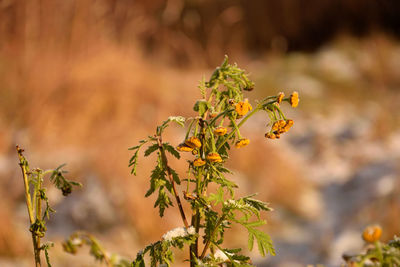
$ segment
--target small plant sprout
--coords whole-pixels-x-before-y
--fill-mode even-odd
[[[370,225],[365,228],[362,234],[362,237],[366,244],[365,252],[359,254],[353,255],[343,255],[343,258],[346,262],[346,266],[356,267],[371,266],[375,267],[385,266],[392,267],[396,267],[400,266],[400,238],[394,235],[394,239],[386,243],[379,241],[382,233],[382,228],[378,225]]]
[[[44,251],[46,261],[48,266],[51,266],[48,251],[53,245],[53,243],[49,242],[41,244],[41,239],[45,236],[46,230],[46,223],[50,218],[50,213],[55,212],[55,210],[50,207],[48,198],[46,194],[46,189],[43,184],[45,177],[49,177],[50,182],[66,196],[72,192],[73,186],[81,186],[81,184],[79,183],[67,180],[63,175],[67,172],[61,169],[65,166],[62,165],[53,170],[42,170],[38,168],[30,169],[28,161],[23,154],[24,150],[18,146],[16,146],[17,153],[18,155],[20,168],[21,168],[25,191],[25,196],[26,204],[29,216],[30,225],[29,230],[31,232],[32,236],[35,264],[36,267],[41,266],[41,259],[40,257],[41,251]]]
[[[76,254],[79,248],[86,244],[90,249],[90,253],[97,261],[105,263],[109,267],[127,267],[131,266],[131,262],[129,260],[122,257],[117,254],[113,253],[112,254],[106,251],[97,239],[92,235],[88,233],[78,231],[72,234],[62,245],[65,252],[72,254]]]
[[[265,224],[260,212],[272,210],[268,204],[254,198],[254,195],[237,197],[235,191],[238,186],[225,175],[233,173],[223,165],[228,161],[231,148],[243,149],[250,144],[250,140],[242,135],[240,130],[251,117],[258,112],[265,112],[271,126],[265,135],[268,139],[275,139],[288,131],[293,124],[293,120],[287,119],[279,106],[285,102],[296,108],[299,102],[298,93],[294,92],[286,99],[283,93],[267,97],[252,105],[244,95],[244,91],[253,91],[254,84],[243,70],[229,63],[226,56],[224,61],[213,73],[208,81],[202,80],[199,85],[202,98],[195,103],[193,109],[197,113],[194,117],[186,118],[180,116],[170,117],[156,128],[155,134],[139,142],[137,146],[131,147],[133,155],[129,163],[132,174],[136,175],[140,150],[145,146],[144,157],[157,153],[156,163],[150,178],[150,187],[145,196],[157,195],[154,207],[158,208],[160,217],[164,216],[166,209],[176,204],[179,211],[183,226],[166,233],[161,240],[149,245],[137,254],[132,266],[141,267],[146,265],[145,254],[149,255],[150,266],[171,266],[174,259],[172,249],[188,246],[190,250],[188,260],[191,267],[198,266],[253,266],[249,258],[241,253],[241,248],[225,248],[223,243],[226,231],[234,224],[242,225],[248,232],[248,247],[251,251],[255,242],[257,244],[259,253],[263,256],[276,254],[270,237],[257,228]],[[163,141],[163,133],[172,122],[186,128],[186,133],[180,144],[171,144]],[[187,165],[187,175],[184,179],[173,169],[168,160],[169,155],[181,159],[180,153],[191,152],[192,156]],[[186,214],[183,204],[190,206],[190,215]],[[209,186],[213,184],[217,186],[214,192]]]

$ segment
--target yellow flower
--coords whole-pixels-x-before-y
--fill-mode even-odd
[[[238,115],[242,116],[246,114],[251,110],[252,110],[252,106],[249,104],[247,99],[244,100],[246,101],[242,101],[238,102],[235,106],[235,109],[238,114]]]
[[[286,123],[283,128],[285,131],[285,132],[289,131],[289,129],[293,126],[294,122],[294,121],[290,119],[286,121]]]
[[[226,134],[227,132],[227,128],[222,126],[219,127],[218,127],[214,130],[214,134],[220,136],[222,136]]]
[[[297,91],[294,91],[290,96],[289,103],[290,101],[291,106],[295,108],[296,107],[298,106],[299,100],[299,96]]]
[[[219,154],[215,152],[213,152],[209,153],[206,157],[208,161],[209,160],[211,162],[222,162],[222,159]]]
[[[271,131],[275,134],[281,134],[287,132],[291,127],[294,123],[293,120],[289,119],[290,120],[281,120],[275,121],[273,125],[272,126]],[[278,136],[277,138],[279,138]]]
[[[179,151],[184,152],[190,152],[194,149],[190,147],[183,143],[181,144],[180,144],[175,148]]]
[[[284,126],[285,128],[286,122],[285,120],[284,120],[277,120],[279,121],[275,121],[272,127],[272,131],[280,133],[284,132],[283,131]]]
[[[381,236],[382,232],[382,228],[378,225],[372,225],[365,228],[362,235],[363,239],[367,242],[372,243],[376,241],[378,241]]]
[[[194,149],[195,148],[200,148],[201,146],[201,141],[196,137],[190,137],[189,139],[185,140],[185,145],[186,145]]]
[[[285,96],[283,92],[281,92],[278,94],[277,103],[280,104],[281,103],[284,97]]]
[[[240,148],[246,146],[250,143],[250,140],[246,138],[243,138],[239,140],[235,143],[235,147],[237,148]]]
[[[206,162],[200,158],[198,158],[194,160],[193,164],[195,167],[199,167],[205,165]]]
[[[271,139],[275,139],[276,137],[274,133],[271,133],[269,132],[265,134],[265,137]]]

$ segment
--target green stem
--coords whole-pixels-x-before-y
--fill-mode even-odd
[[[210,236],[206,242],[206,243],[201,254],[200,259],[204,258],[205,255],[217,230],[219,226],[223,221],[225,217],[225,215],[221,216],[223,217],[220,217],[215,226],[215,227],[212,232]]]
[[[262,108],[261,107],[260,105],[252,111],[241,120],[239,124],[237,124],[237,129],[238,129],[252,116],[258,111]],[[235,131],[233,131],[228,135],[226,136],[217,148],[217,153],[221,148],[227,141],[228,140],[234,135]]]
[[[36,195],[35,193],[35,198],[32,200],[36,202],[36,220],[41,220],[42,208],[42,203],[40,195]],[[37,178],[37,185],[35,186],[35,190],[37,193],[41,189],[42,183],[42,176],[43,178],[41,171],[38,171]],[[38,235],[36,239],[37,245],[36,243],[37,247],[40,247],[41,239]]]
[[[157,141],[163,164],[166,169],[168,177],[172,186],[173,192],[174,195],[179,209],[182,220],[186,228],[190,227],[189,226],[183,208],[181,201],[176,189],[175,182],[172,175],[171,170],[168,164],[168,162],[163,145],[161,136],[158,136]]]
[[[29,184],[27,172],[28,172],[28,164],[26,159],[22,154],[24,150],[17,145],[16,148],[18,155],[19,160],[19,164],[21,168],[24,183],[25,191],[25,195],[26,203],[28,211],[30,223],[30,225],[34,224],[35,220],[34,218],[34,214],[32,206],[32,201],[31,196],[29,190]],[[40,267],[41,266],[40,257],[40,248],[36,237],[34,233],[32,231],[32,239],[34,252],[35,264],[36,267]]]
[[[378,258],[380,263],[383,263],[383,255],[381,246],[379,241],[375,241],[374,243],[378,254]]]
[[[211,127],[208,127],[208,128],[210,135],[211,140],[212,152],[216,152],[216,148],[215,143],[214,135],[212,130]]]

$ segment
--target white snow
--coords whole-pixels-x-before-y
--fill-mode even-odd
[[[195,233],[195,229],[192,225],[188,228],[182,227],[178,227],[171,230],[166,233],[162,236],[163,239],[167,241],[172,241],[174,238],[183,237],[190,235],[194,235]]]

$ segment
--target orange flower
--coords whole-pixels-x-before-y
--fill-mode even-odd
[[[194,160],[193,164],[195,167],[199,167],[205,165],[206,163],[205,161],[200,158],[198,158]]]
[[[220,136],[222,136],[226,134],[227,132],[227,128],[222,126],[219,127],[218,127],[214,130],[214,134]]]
[[[382,228],[378,225],[372,225],[365,228],[362,235],[363,239],[367,242],[372,243],[376,241],[378,241],[381,236],[382,232]]]
[[[299,100],[299,96],[297,91],[294,91],[290,96],[289,103],[290,103],[293,108],[294,106],[294,108],[298,106]]]
[[[286,123],[283,128],[285,131],[285,132],[289,131],[289,129],[293,126],[294,122],[294,121],[290,119],[286,121]]]
[[[272,126],[271,131],[275,134],[281,134],[287,132],[291,127],[294,123],[293,120],[289,119],[290,120],[281,120],[275,121],[273,125]]]
[[[219,154],[215,152],[213,152],[209,153],[206,157],[208,161],[209,160],[211,162],[222,162],[222,159]]]
[[[184,152],[190,152],[194,149],[190,147],[183,143],[181,144],[180,144],[175,148],[179,151]]]
[[[271,139],[275,139],[276,137],[277,136],[273,133],[271,133],[269,132],[265,134],[265,137]]]
[[[285,96],[283,92],[280,92],[278,95],[277,100],[277,102],[279,105],[282,101],[284,97]]]
[[[283,120],[277,120],[279,121],[275,121],[272,127],[272,131],[281,131],[281,130],[286,124],[287,123]]]
[[[192,148],[192,149],[196,148],[200,148],[201,146],[201,141],[196,137],[190,137],[189,139],[185,140],[185,145],[186,145]]]
[[[252,110],[252,106],[249,104],[247,99],[244,100],[246,101],[242,101],[238,102],[235,106],[235,109],[238,114],[238,115],[242,116],[246,114],[251,110]]]
[[[237,148],[240,148],[246,146],[250,143],[250,140],[246,138],[243,138],[239,140],[235,143],[235,147]]]

